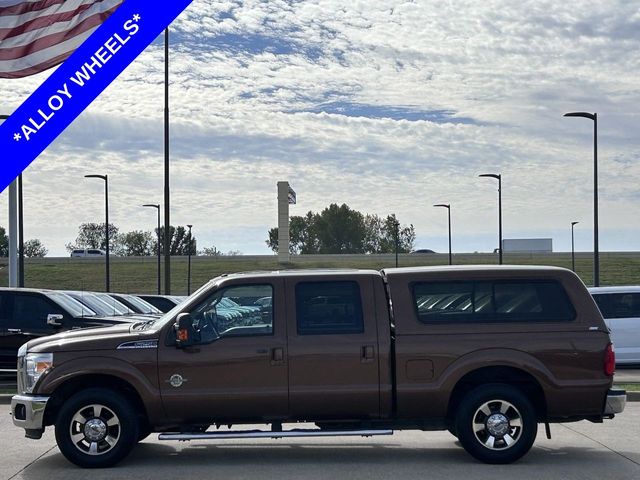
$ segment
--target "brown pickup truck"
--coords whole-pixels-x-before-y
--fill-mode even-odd
[[[220,275],[160,319],[123,326],[80,330],[31,341],[18,352],[18,395],[12,398],[13,421],[31,438],[40,438],[46,426],[54,425],[58,447],[70,461],[84,467],[109,467],[125,457],[139,440],[156,431],[160,440],[171,440],[348,435],[368,436],[392,434],[394,429],[449,430],[472,456],[487,463],[511,463],[530,451],[541,422],[550,436],[549,423],[585,420],[600,422],[625,409],[626,392],[611,389],[615,360],[607,326],[583,283],[569,270],[547,267],[464,267],[296,271]],[[269,424],[265,430],[226,429],[233,424]],[[311,422],[313,428],[299,429],[284,424]]]

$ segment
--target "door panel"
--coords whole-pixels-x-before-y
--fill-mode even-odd
[[[287,303],[288,330],[289,400],[292,417],[300,419],[342,418],[376,418],[380,416],[378,348],[372,281],[367,277],[350,277],[346,283],[343,277],[322,276],[322,282],[305,282],[294,279],[287,279],[287,299],[293,299]],[[356,309],[350,299],[354,291],[347,283],[352,283],[360,293]],[[356,328],[357,322],[344,321],[345,316],[356,318],[361,313],[361,328]],[[317,296],[312,292],[317,288]]]
[[[6,317],[3,324],[4,334],[1,351],[3,368],[16,368],[16,355],[19,347],[30,340],[55,333],[55,329],[45,323],[48,313],[62,313],[60,308],[41,295],[30,293],[8,292],[4,294],[5,312]]]
[[[214,420],[253,420],[286,418],[288,410],[286,326],[284,322],[284,297],[282,280],[262,282],[273,289],[273,302],[267,306],[248,305],[239,303],[234,305],[227,302],[213,313],[210,307],[201,309],[198,305],[191,312],[194,318],[203,313],[203,318],[210,320],[221,337],[208,343],[180,349],[161,338],[159,350],[159,382],[166,414],[172,422],[201,422],[208,423]],[[228,300],[233,300],[225,296],[229,292],[237,292],[248,286],[235,281],[223,285],[216,293],[210,292],[200,305],[214,304],[216,295],[221,295]],[[266,326],[271,322],[273,327],[270,335]],[[250,297],[239,298],[235,295],[235,300],[241,302]],[[266,296],[262,293],[255,298]]]

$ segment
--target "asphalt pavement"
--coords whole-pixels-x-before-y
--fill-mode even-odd
[[[623,414],[602,424],[586,422],[552,425],[552,440],[547,440],[541,427],[532,451],[516,464],[495,466],[481,464],[471,458],[448,432],[398,432],[392,436],[368,438],[334,438],[271,440],[244,440],[176,442],[159,442],[155,434],[143,442],[118,467],[101,470],[83,470],[67,462],[55,445],[53,429],[48,428],[43,438],[37,441],[25,439],[22,431],[12,425],[8,406],[0,406],[0,480],[19,479],[73,480],[127,478],[162,480],[182,477],[233,480],[237,479],[284,480],[348,479],[352,480],[404,479],[446,479],[471,478],[476,479],[515,478],[526,480],[640,478],[640,403],[630,403]]]

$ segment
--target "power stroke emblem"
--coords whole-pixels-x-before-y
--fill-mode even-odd
[[[183,383],[187,381],[187,380],[183,378],[180,374],[174,374],[169,378],[168,382],[172,387],[176,388],[181,387]]]

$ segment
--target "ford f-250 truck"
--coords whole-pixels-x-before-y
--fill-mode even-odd
[[[394,429],[449,430],[469,453],[485,463],[509,463],[522,457],[533,445],[539,423],[549,423],[585,420],[600,422],[625,409],[626,393],[612,388],[615,359],[608,331],[599,311],[583,283],[569,270],[547,267],[484,267],[401,268],[378,271],[358,270],[287,271],[238,274],[218,276],[160,319],[133,324],[65,333],[29,342],[18,354],[19,395],[12,398],[13,423],[25,429],[27,438],[40,438],[46,426],[53,425],[59,449],[71,462],[84,467],[109,467],[125,457],[139,440],[156,431],[161,440],[391,434]],[[257,424],[271,425],[263,431],[216,430],[220,425]],[[313,422],[312,429],[283,429],[283,424]]]

